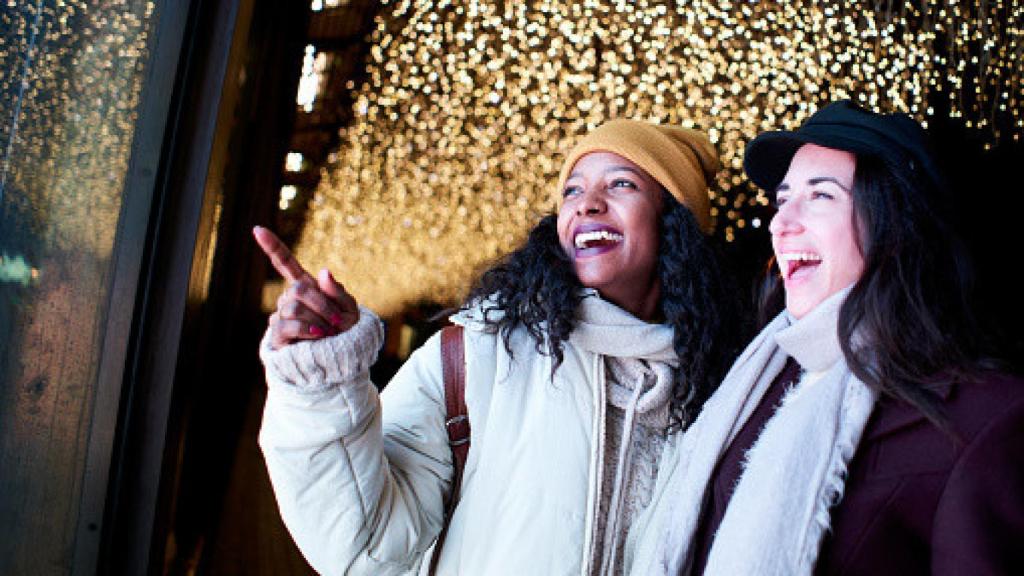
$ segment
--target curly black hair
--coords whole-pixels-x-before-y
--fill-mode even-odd
[[[665,209],[661,217],[658,271],[661,287],[659,306],[663,321],[674,328],[674,348],[679,358],[670,410],[672,428],[682,429],[695,418],[706,400],[716,388],[735,356],[740,339],[745,333],[739,318],[734,280],[722,265],[719,251],[700,230],[692,213],[667,192],[663,192]],[[511,354],[510,337],[515,328],[523,326],[534,340],[536,352],[554,357],[555,371],[563,360],[563,345],[576,326],[575,312],[584,296],[583,287],[576,276],[572,262],[559,243],[556,214],[545,216],[533,229],[524,244],[481,274],[464,301],[463,309],[487,299],[492,314],[484,313],[484,322],[502,336],[507,351]]]

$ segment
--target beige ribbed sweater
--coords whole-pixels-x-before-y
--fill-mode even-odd
[[[608,393],[608,404],[606,418],[606,442],[603,457],[603,470],[599,501],[599,511],[595,542],[599,543],[599,549],[595,555],[593,574],[622,574],[622,551],[628,530],[634,518],[649,505],[657,476],[659,459],[665,442],[669,419],[669,409],[673,384],[673,370],[668,364],[639,360],[607,357],[606,362]],[[625,432],[627,410],[635,389],[639,384],[643,387],[637,402],[636,413],[629,435],[626,468],[622,473],[622,497],[614,537],[606,533],[615,481],[620,464],[619,460]],[[606,570],[605,564],[611,562],[611,570]]]

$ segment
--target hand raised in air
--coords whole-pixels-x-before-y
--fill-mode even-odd
[[[269,318],[271,333],[271,347],[277,349],[297,341],[317,339],[343,332],[358,322],[359,312],[355,299],[345,291],[344,287],[336,281],[328,270],[324,269],[315,277],[305,270],[281,240],[268,229],[256,225],[252,232],[260,247],[270,260],[273,267],[285,278],[288,286],[278,299],[276,311]]]

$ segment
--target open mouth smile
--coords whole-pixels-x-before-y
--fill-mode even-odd
[[[812,275],[820,265],[822,261],[822,257],[818,254],[810,252],[787,252],[779,255],[779,264],[784,280],[788,281],[793,280],[798,280]]]
[[[573,242],[577,258],[600,254],[613,249],[622,243],[624,237],[622,233],[615,229],[604,225],[584,225],[579,227],[574,231]]]

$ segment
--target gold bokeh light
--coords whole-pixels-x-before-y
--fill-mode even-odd
[[[57,2],[9,2],[0,15],[0,69],[6,72],[0,79],[0,139],[2,159],[0,170],[0,209],[19,226],[0,235],[0,242],[20,237],[21,243],[38,244],[53,250],[73,253],[86,252],[105,260],[113,247],[124,192],[123,187],[133,142],[155,3],[123,0],[78,0]]]
[[[372,37],[367,82],[355,88],[355,121],[341,132],[341,143],[312,198],[307,223],[297,247],[298,257],[311,266],[329,266],[357,298],[386,315],[419,300],[451,302],[462,294],[479,266],[512,249],[541,215],[555,210],[552,193],[562,155],[580,135],[609,118],[628,117],[702,128],[719,148],[724,167],[711,195],[718,233],[729,241],[751,229],[743,209],[768,202],[742,176],[742,151],[747,142],[760,131],[795,127],[825,102],[848,96],[876,109],[904,111],[928,122],[930,94],[949,93],[951,113],[993,142],[1022,133],[1022,63],[1021,2],[1008,0],[966,6],[930,1],[915,9],[902,3],[806,1],[785,3],[704,1],[663,3],[643,0],[527,1],[404,1],[388,3]],[[1013,126],[1012,135],[1001,134],[996,126]]]

